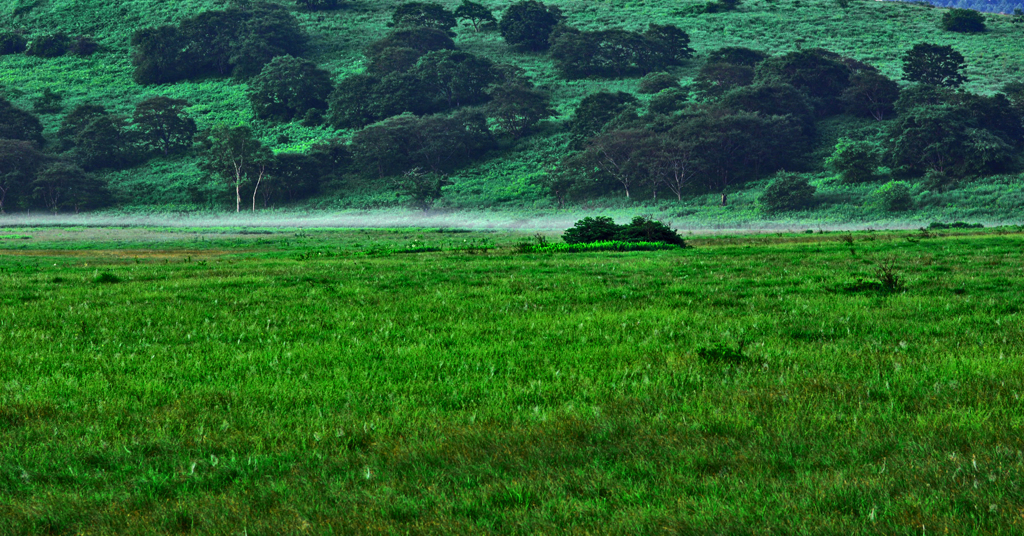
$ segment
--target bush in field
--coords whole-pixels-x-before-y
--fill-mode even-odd
[[[563,233],[563,241],[568,244],[579,244],[609,241],[632,242],[643,242],[648,243],[657,242],[681,246],[685,247],[685,242],[678,234],[662,223],[643,216],[637,216],[627,225],[618,225],[610,217],[587,217],[576,222],[574,226]]]
[[[570,244],[585,243],[589,243],[601,241],[611,241],[616,240],[621,228],[611,217],[587,217],[576,222],[573,227],[565,231],[562,236],[563,241]]]
[[[761,210],[767,214],[806,209],[813,205],[816,187],[809,184],[806,178],[796,174],[781,172],[773,179],[759,199]]]
[[[61,56],[69,52],[72,44],[71,38],[67,35],[63,33],[55,33],[57,34],[40,36],[34,39],[26,52],[28,55],[48,58]]]
[[[287,122],[303,116],[311,109],[326,111],[328,107],[327,100],[333,89],[330,73],[318,68],[313,62],[288,55],[276,57],[263,67],[261,73],[249,82],[249,97],[254,111],[259,118],[282,122]]]
[[[910,210],[913,206],[913,201],[909,187],[904,181],[890,181],[877,189],[873,194],[874,201],[878,206],[884,210],[892,212],[898,212]]]
[[[944,13],[941,23],[943,30],[964,33],[978,33],[987,31],[983,15],[977,11],[970,9],[952,9]]]

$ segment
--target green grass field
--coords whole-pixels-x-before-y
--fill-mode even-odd
[[[0,227],[0,534],[1011,534],[1024,531],[1024,318],[1021,313],[1023,236],[1019,228],[932,232],[910,231],[690,237],[692,248],[672,251],[517,254],[517,244],[533,239],[530,233],[411,230]],[[877,278],[879,266],[898,277],[893,291]]]

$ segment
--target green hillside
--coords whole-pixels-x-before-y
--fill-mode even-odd
[[[985,15],[988,32],[974,34],[943,31],[939,26],[945,10],[910,4],[860,1],[750,0],[727,12],[695,14],[686,8],[702,4],[663,0],[586,2],[548,1],[562,10],[567,25],[585,32],[618,28],[640,32],[651,23],[676,25],[688,34],[695,56],[667,70],[689,88],[710,52],[726,47],[747,47],[775,56],[794,51],[821,48],[870,65],[903,85],[902,57],[913,45],[924,42],[951,46],[966,59],[964,91],[992,96],[1008,83],[1019,82],[1024,61],[1020,45],[1024,29],[1009,16]],[[63,95],[62,112],[40,114],[49,153],[56,151],[57,132],[66,114],[81,104],[100,104],[114,113],[130,117],[135,106],[152,95],[188,100],[187,113],[201,130],[221,125],[250,125],[258,139],[275,153],[305,153],[319,142],[339,138],[346,141],[357,130],[264,121],[254,116],[245,79],[212,77],[143,87],[133,81],[131,35],[140,29],[178,23],[203,12],[228,8],[228,2],[191,0],[177,1],[19,0],[0,10],[0,29],[22,33],[29,40],[60,31],[95,38],[101,49],[91,56],[34,57],[23,54],[0,55],[0,89],[15,106],[30,111],[46,89]],[[465,22],[456,27],[454,40],[458,49],[493,61],[522,68],[538,89],[547,92],[555,114],[521,139],[500,138],[487,155],[447,172],[442,198],[431,201],[438,207],[554,207],[557,201],[538,176],[552,171],[572,149],[567,131],[573,112],[584,97],[603,90],[633,93],[643,106],[653,96],[638,94],[640,78],[564,80],[549,54],[516,51],[494,29],[477,31]],[[303,56],[329,72],[336,82],[366,69],[365,45],[386,35],[397,2],[352,1],[335,10],[310,12],[290,2],[277,2],[288,9],[310,38]],[[91,172],[109,188],[114,206],[163,205],[186,208],[228,207],[234,196],[230,189],[210,186],[209,173],[201,170],[197,151],[180,157],[156,158],[120,170],[100,169]],[[823,164],[838,139],[877,136],[880,122],[840,115],[819,119],[812,148],[796,169],[818,187],[817,219],[869,218],[871,195],[888,176],[863,184],[838,184]],[[997,219],[1019,209],[1019,163],[991,173],[975,174],[942,191],[924,189],[909,178],[917,207],[943,216],[950,205],[960,206],[961,214]],[[309,201],[274,197],[269,206],[370,207],[409,203],[409,197],[393,187],[393,181],[366,176],[365,169],[348,169],[343,177],[334,177]],[[756,211],[758,193],[771,174],[765,173],[732,189]],[[619,191],[603,191],[573,197],[569,202],[621,203]],[[719,193],[707,188],[691,188],[681,204],[704,206]],[[508,3],[484,1],[484,5],[499,18]],[[980,187],[989,196],[985,203],[971,204]],[[646,190],[629,203],[652,203]],[[444,0],[439,3],[454,11],[460,3]]]

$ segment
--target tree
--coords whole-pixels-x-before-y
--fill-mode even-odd
[[[524,84],[511,82],[498,86],[493,86],[490,92],[491,100],[488,104],[486,110],[487,115],[496,121],[500,130],[510,135],[515,139],[522,137],[540,121],[549,117],[556,115],[556,111],[549,106],[550,98],[548,94]]]
[[[374,170],[380,178],[403,174],[416,168],[442,175],[481,157],[483,153],[493,145],[493,139],[486,125],[486,118],[478,112],[463,112],[447,117],[437,115],[420,117],[409,114],[399,115],[369,126],[353,135],[351,147],[356,165],[363,170]]]
[[[812,109],[808,103],[805,95],[792,86],[784,84],[772,85],[755,85],[739,87],[725,94],[716,106],[720,109],[758,113],[765,116],[790,116],[801,124],[806,135],[811,136],[815,131],[815,124]]]
[[[436,104],[430,108],[441,110],[466,105],[478,104],[487,100],[486,87],[494,81],[493,64],[490,60],[460,51],[440,50],[427,53],[421,57],[414,68],[410,70],[411,76],[421,81],[429,93],[430,97]]]
[[[918,43],[903,56],[903,67],[905,80],[938,86],[951,87],[958,87],[968,80],[962,72],[966,64],[963,55],[956,51],[952,47],[927,43]]]
[[[20,195],[26,195],[29,191],[29,187],[39,169],[48,161],[48,157],[37,149],[33,142],[22,140],[0,139],[0,213],[4,213],[6,206]]]
[[[105,184],[87,174],[78,166],[70,162],[62,160],[56,160],[40,169],[32,183],[34,196],[48,209],[55,213],[64,208],[70,207],[76,212],[87,209],[97,208],[106,204],[110,200]]]
[[[455,17],[459,20],[466,20],[470,22],[474,28],[474,30],[478,32],[481,26],[495,25],[497,21],[491,12],[484,6],[478,3],[467,0],[463,0],[461,4],[454,13]]]
[[[33,99],[33,111],[37,113],[46,114],[53,114],[58,113],[63,110],[63,95],[55,92],[50,88],[46,87],[40,96]]]
[[[900,89],[897,83],[877,72],[858,72],[851,76],[850,85],[843,93],[840,99],[848,114],[865,117],[872,117],[880,122],[895,112],[895,104],[900,95]]]
[[[587,96],[578,104],[570,121],[570,131],[579,141],[593,136],[601,131],[605,125],[629,107],[639,103],[633,95],[623,92],[611,93],[604,90]]]
[[[873,202],[884,210],[892,212],[900,212],[910,210],[913,206],[913,199],[908,185],[902,181],[891,181],[879,187],[872,195]]]
[[[200,133],[198,143],[201,156],[200,167],[233,187],[236,195],[236,212],[240,212],[241,188],[253,184],[252,209],[255,213],[255,199],[261,183],[272,160],[272,154],[254,135],[251,128],[247,126],[229,127],[225,125],[220,125]]]
[[[661,91],[652,98],[648,105],[648,110],[653,113],[658,114],[668,115],[686,108],[690,97],[689,88],[670,88]]]
[[[820,49],[814,49],[794,52],[766,59],[756,65],[754,84],[771,85],[788,84],[804,92],[810,99],[818,115],[826,116],[838,113],[841,109],[838,98],[849,85],[849,80],[853,71],[842,60],[839,56]]]
[[[759,199],[760,209],[767,214],[773,214],[781,212],[807,209],[813,205],[816,187],[809,184],[806,178],[797,174],[781,172],[772,179]]]
[[[107,114],[99,114],[89,121],[73,136],[72,141],[74,146],[73,153],[84,170],[91,171],[102,169],[123,169],[134,165],[143,159],[138,149],[138,142],[134,132],[127,130],[128,122],[124,117]]]
[[[714,62],[710,62],[703,65],[694,80],[694,86],[704,99],[713,100],[736,88],[750,85],[754,78],[754,68],[749,66],[738,64]]]
[[[42,135],[43,129],[39,119],[31,113],[16,107],[6,99],[0,96],[0,139],[9,139],[31,141],[40,146],[44,145],[45,141]]]
[[[680,88],[678,78],[665,72],[654,72],[644,76],[641,80],[637,92],[643,94],[656,94],[665,89],[674,88]]]
[[[382,50],[373,56],[369,58],[370,62],[366,70],[367,73],[382,77],[394,72],[405,72],[412,68],[423,54],[423,53],[415,49],[407,47],[390,47]]]
[[[399,192],[410,197],[415,205],[425,211],[429,209],[434,202],[442,197],[442,187],[451,184],[447,176],[434,172],[425,172],[420,168],[414,168],[400,175],[396,180],[396,186]]]
[[[726,64],[747,66],[752,68],[769,56],[762,52],[743,47],[725,47],[711,52],[707,56],[707,63],[722,63]]]
[[[375,76],[364,74],[356,74],[342,79],[328,98],[329,108],[327,121],[336,128],[358,128],[374,122],[377,118],[373,111],[373,107],[366,97],[372,94],[380,80]]]
[[[979,33],[987,30],[983,16],[977,11],[970,9],[950,9],[943,14],[941,26],[944,30],[963,33]]]
[[[623,227],[616,224],[612,218],[601,216],[597,217],[586,217],[576,222],[572,228],[566,230],[562,236],[563,241],[568,244],[587,243],[616,240]]]
[[[341,0],[296,0],[296,4],[305,8],[309,11],[322,11],[336,9],[342,5]]]
[[[263,67],[261,73],[249,82],[249,97],[258,118],[282,122],[287,122],[305,115],[310,109],[328,110],[327,100],[333,89],[330,73],[317,67],[313,62],[288,55],[276,57]]]
[[[27,41],[23,35],[13,32],[0,32],[0,55],[6,55],[22,53],[26,51],[27,47]]]
[[[503,14],[498,24],[501,35],[511,46],[524,50],[536,52],[547,50],[550,46],[549,39],[554,29],[564,18],[559,7],[549,6],[534,0],[525,0],[510,6]]]
[[[70,150],[75,144],[76,139],[90,122],[99,117],[108,115],[108,111],[103,106],[94,104],[80,104],[69,113],[64,116],[57,133],[62,145],[62,150]]]
[[[688,45],[689,37],[685,32],[673,26],[652,25],[644,34],[617,29],[589,32],[582,32],[564,27],[551,36],[551,55],[563,77],[570,79],[593,77],[616,78],[642,75],[679,64],[692,53]]]
[[[146,99],[138,104],[135,109],[132,122],[139,130],[141,143],[150,150],[159,152],[166,156],[175,153],[182,153],[190,148],[197,130],[195,121],[188,117],[183,115],[184,109],[190,105],[185,99],[172,99],[160,96],[155,96]]]
[[[417,51],[422,55],[435,50],[455,50],[454,42],[447,32],[433,28],[416,27],[396,29],[383,38],[370,44],[365,51],[366,56],[372,61],[374,57],[389,48],[409,48]]]
[[[457,25],[456,15],[437,3],[409,2],[399,5],[393,13],[392,20],[387,26],[396,28],[411,27],[420,27],[436,29],[450,34],[452,29]]]
[[[62,32],[49,35],[43,35],[34,39],[25,53],[31,56],[44,57],[48,58],[57,57],[67,54],[72,44],[71,38],[66,34]]]
[[[969,109],[945,105],[918,106],[903,113],[892,123],[886,134],[886,146],[887,158],[894,167],[901,167],[912,172],[923,173],[929,170],[943,174],[955,176],[976,173],[988,173],[997,172],[1009,166],[1013,153],[1012,147],[1004,140],[987,129],[979,128],[977,120]]]
[[[869,181],[874,177],[875,171],[879,165],[878,147],[874,144],[864,141],[857,141],[846,138],[840,138],[832,154],[826,159],[825,164],[827,168],[839,174],[843,183],[857,183]]]

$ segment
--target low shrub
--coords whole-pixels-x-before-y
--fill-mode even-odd
[[[892,212],[900,212],[910,210],[913,206],[913,199],[908,185],[902,181],[891,181],[877,188],[872,195],[875,204],[884,210]]]
[[[618,225],[610,217],[585,218],[576,222],[574,226],[563,233],[563,241],[567,244],[585,244],[605,241],[663,243],[675,246],[686,247],[685,241],[678,234],[663,223],[641,216],[636,216],[628,225]]]
[[[816,187],[810,184],[806,178],[796,174],[781,172],[769,184],[759,199],[761,211],[767,214],[806,209],[813,205]]]
[[[27,48],[27,40],[20,34],[12,32],[0,32],[0,55],[5,55],[23,53]]]
[[[979,33],[987,30],[982,14],[977,11],[969,9],[951,9],[942,16],[941,26],[944,30],[963,33]]]
[[[637,92],[641,94],[656,94],[665,89],[672,88],[679,88],[680,86],[678,79],[668,73],[662,72],[656,72],[645,75],[640,81]]]

